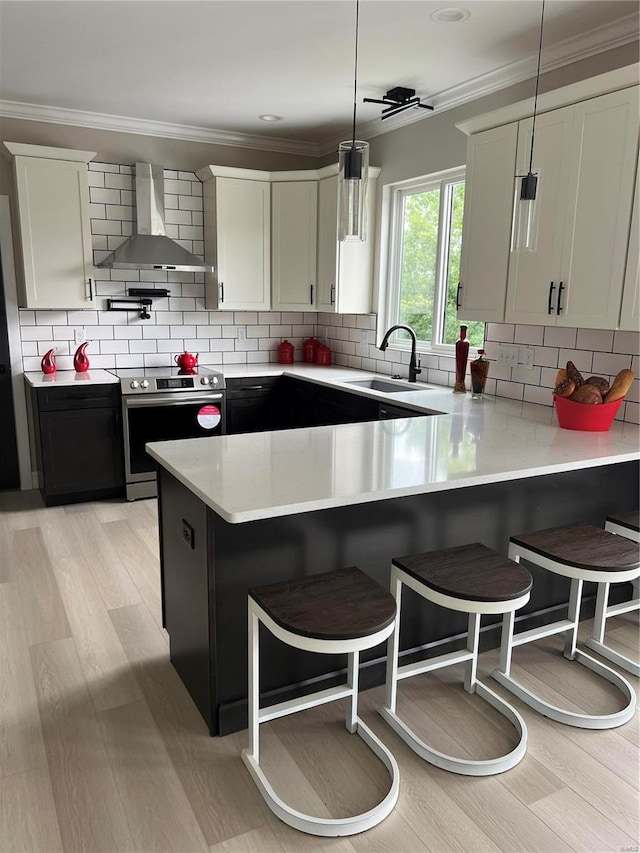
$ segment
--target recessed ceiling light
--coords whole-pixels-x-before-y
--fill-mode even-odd
[[[471,12],[467,9],[459,7],[447,7],[434,11],[430,16],[431,19],[438,22],[449,23],[456,23],[466,20],[471,16]]]
[[[272,114],[263,114],[259,115],[259,119],[266,122],[275,122],[283,120],[283,117],[278,115]]]

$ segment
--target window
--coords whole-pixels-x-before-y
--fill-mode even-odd
[[[462,168],[402,183],[392,188],[390,251],[387,310],[388,326],[398,323],[412,326],[422,348],[436,348],[454,344],[459,335],[459,326],[466,321],[457,318],[456,301],[459,275],[465,184],[465,172]],[[470,321],[467,334],[472,346],[483,346],[484,322]],[[410,339],[408,334],[401,330],[393,338],[399,344]]]

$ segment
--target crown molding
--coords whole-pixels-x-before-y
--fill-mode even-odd
[[[434,112],[425,113],[421,110],[409,109],[399,115],[384,122],[379,118],[358,127],[358,138],[369,139],[393,131],[491,94],[535,77],[537,66],[537,53],[433,95],[424,96],[424,100],[434,106]],[[632,14],[618,20],[565,40],[543,50],[543,60],[540,73],[546,73],[612,49],[637,41],[640,36],[637,14]],[[323,144],[321,154],[326,155],[336,148],[340,140],[330,139]]]
[[[76,126],[116,132],[127,133],[213,144],[311,156],[319,156],[319,144],[296,140],[272,138],[258,135],[238,133],[201,127],[119,116],[28,103],[0,100],[0,117]]]
[[[300,140],[284,139],[178,124],[4,100],[0,100],[0,117],[85,127],[95,129],[275,152],[320,157],[335,151],[344,136],[313,143]],[[639,34],[637,14],[633,14],[543,49],[542,74],[638,40]],[[434,107],[437,114],[535,77],[537,53],[436,94],[425,97]],[[410,109],[382,123],[379,118],[358,127],[358,138],[369,139],[429,118],[433,113]]]

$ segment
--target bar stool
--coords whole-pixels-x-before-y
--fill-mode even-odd
[[[634,713],[636,702],[635,692],[627,680],[614,671],[577,648],[577,639],[583,582],[588,581],[599,583],[621,582],[632,580],[640,575],[640,561],[637,547],[627,540],[594,526],[567,526],[511,537],[508,556],[517,562],[523,559],[535,565],[572,580],[567,618],[514,635],[514,616],[508,613],[504,615],[499,667],[491,674],[495,679],[533,709],[558,722],[582,728],[603,729],[619,726],[628,721]],[[565,634],[564,657],[582,664],[617,687],[626,699],[627,705],[620,711],[610,714],[595,715],[574,713],[560,708],[542,699],[513,678],[510,673],[513,648],[558,633]]]
[[[478,543],[453,548],[393,559],[391,569],[391,588],[398,610],[395,627],[388,642],[385,706],[379,707],[379,713],[414,752],[428,762],[446,770],[464,775],[483,776],[504,772],[517,764],[526,754],[527,734],[525,722],[517,711],[476,677],[481,614],[512,613],[529,602],[532,579],[529,571]],[[476,693],[512,723],[519,737],[518,745],[506,755],[485,760],[463,759],[440,752],[427,744],[401,719],[396,710],[398,680],[456,664],[466,662],[464,688],[469,693]],[[404,584],[425,599],[439,606],[469,614],[467,648],[411,664],[399,665],[398,659],[402,588]]]
[[[585,645],[606,659],[636,676],[640,676],[640,664],[617,652],[605,643],[605,631],[607,618],[640,609],[640,597],[636,578],[634,584],[634,590],[631,599],[612,605],[608,604],[610,585],[608,581],[600,582],[597,587],[596,606],[593,627],[592,636],[585,641]],[[627,538],[636,543],[640,543],[640,514],[636,512],[618,516],[607,516],[605,526],[605,531]]]
[[[393,630],[396,616],[395,602],[389,592],[357,568],[347,568],[304,578],[250,589],[248,602],[249,624],[249,716],[250,746],[242,752],[243,760],[269,808],[285,823],[306,833],[322,836],[352,835],[373,827],[389,815],[396,803],[399,791],[399,770],[393,755],[359,717],[357,712],[359,653],[384,641]],[[259,744],[259,726],[267,721],[347,697],[346,727],[349,732],[358,734],[384,764],[391,778],[391,787],[382,801],[367,812],[339,819],[328,819],[305,814],[289,806],[277,795],[260,765]],[[259,623],[263,624],[272,634],[283,642],[298,649],[325,654],[348,654],[348,664],[346,684],[259,709]]]

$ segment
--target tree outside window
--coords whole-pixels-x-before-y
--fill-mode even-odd
[[[468,326],[467,336],[473,346],[482,347],[484,335],[484,323],[457,318],[456,301],[459,276],[464,200],[464,169],[442,175],[424,178],[395,190],[391,242],[390,311],[389,322],[409,325],[413,328],[420,343],[430,346],[439,345],[453,345],[459,336],[459,326],[464,323]],[[406,332],[397,332],[397,341],[410,340]]]

